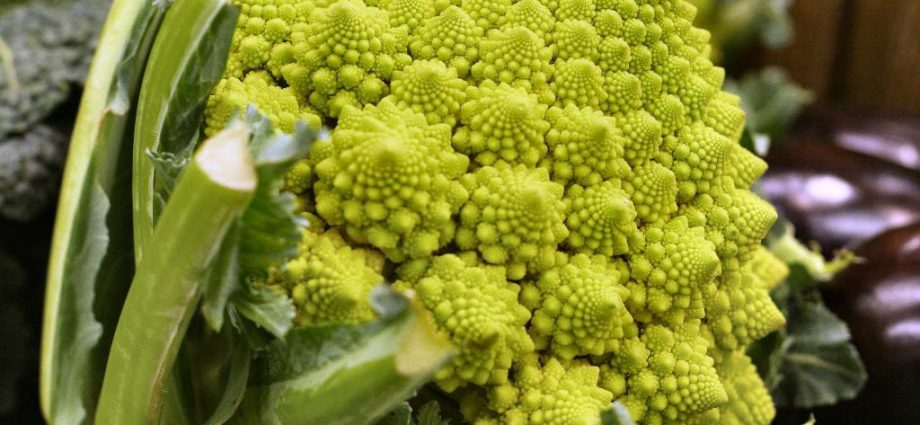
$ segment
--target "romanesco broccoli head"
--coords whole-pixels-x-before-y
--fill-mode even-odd
[[[381,277],[415,293],[442,333],[457,345],[458,355],[434,378],[439,387],[460,401],[466,419],[475,424],[594,424],[599,410],[620,399],[641,424],[713,423],[766,425],[774,416],[764,389],[741,350],[785,322],[767,292],[785,271],[759,244],[776,218],[775,210],[748,189],[765,170],[765,163],[738,144],[745,117],[735,97],[720,91],[725,73],[709,60],[708,33],[691,25],[696,10],[684,0],[234,0],[242,9],[224,80],[213,93],[208,112],[208,128],[217,129],[247,103],[265,110],[284,130],[300,120],[331,129],[289,173],[286,184],[317,231],[306,233],[300,255],[269,273],[266,284],[290,295],[300,309],[299,325],[368,320],[372,315],[362,299]]]

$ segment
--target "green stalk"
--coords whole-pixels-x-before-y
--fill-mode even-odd
[[[318,370],[301,377],[290,384],[274,408],[281,424],[321,424],[357,425],[368,424],[383,416],[406,399],[429,380],[431,376],[450,356],[452,349],[417,312],[407,325],[399,332],[386,332],[363,350],[354,353],[331,367]]]
[[[438,334],[429,313],[411,303],[400,312],[364,326],[341,325],[294,329],[287,334],[284,340],[274,341],[259,357],[253,367],[252,384],[231,424],[236,425],[270,424],[275,425],[319,424],[328,425],[367,425],[387,414],[417,391],[453,355],[453,347],[444,337]],[[375,298],[401,296],[378,290]],[[390,305],[404,301],[384,301]]]
[[[187,158],[197,141],[207,97],[222,76],[239,10],[230,4],[229,0],[183,0],[176,3],[165,17],[150,55],[138,102],[133,154],[133,219],[136,262],[141,261],[144,248],[152,235],[155,222],[169,193],[159,193],[155,188],[155,170],[149,153],[168,153]]]
[[[164,383],[171,372],[190,318],[198,302],[210,263],[215,257],[228,230],[242,214],[254,193],[257,178],[248,149],[249,129],[241,124],[220,133],[205,143],[181,176],[151,238],[148,253],[139,264],[119,320],[109,356],[95,423],[125,425],[158,424],[164,393]]]
[[[61,187],[47,276],[40,374],[40,393],[42,412],[49,423],[57,425],[87,424],[94,409],[104,366],[105,355],[121,303],[133,272],[132,245],[130,227],[130,189],[119,182],[129,177],[128,139],[124,136],[130,126],[138,86],[149,50],[167,2],[151,0],[115,0],[112,6],[85,84]]]

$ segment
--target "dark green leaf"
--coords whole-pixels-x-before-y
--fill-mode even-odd
[[[4,0],[0,2],[0,141],[4,141],[12,134],[28,134],[36,124],[45,119],[61,104],[71,96],[71,92],[83,82],[100,29],[105,19],[111,0],[68,0],[15,2]]]
[[[40,378],[42,411],[50,422],[59,425],[88,423],[95,407],[109,344],[127,287],[133,273],[133,255],[130,225],[131,206],[129,189],[122,183],[130,179],[129,130],[131,118],[130,113],[150,45],[164,11],[146,1],[118,0],[113,6],[108,24],[103,30],[99,43],[105,52],[96,56],[86,84],[95,88],[84,92],[74,130],[63,180],[48,270]]]
[[[416,416],[416,425],[450,425],[451,420],[447,418],[442,418],[440,405],[435,401],[431,401],[423,405]]]
[[[233,355],[229,368],[229,374],[223,395],[217,407],[208,420],[204,421],[203,425],[220,425],[226,423],[232,416],[235,412],[243,398],[248,382],[251,360],[251,354],[246,345],[239,342],[234,343]]]
[[[234,424],[298,424],[363,425],[373,423],[401,404],[422,385],[449,357],[451,350],[449,343],[437,334],[431,323],[419,315],[423,312],[416,307],[408,308],[405,300],[399,311],[383,311],[379,320],[365,325],[332,325],[292,329],[283,340],[273,341],[254,361],[250,388]],[[396,307],[391,290],[381,287],[374,292],[379,306]]]
[[[280,265],[297,254],[297,246],[301,239],[301,232],[307,224],[305,220],[294,213],[294,195],[281,191],[284,175],[293,163],[305,157],[315,137],[313,132],[304,126],[299,126],[293,135],[282,134],[274,131],[268,118],[258,113],[254,108],[250,107],[246,115],[246,120],[253,129],[252,152],[258,175],[259,183],[252,203],[244,215],[242,240],[240,250],[240,260],[241,274],[246,278],[264,275],[269,268]]]
[[[233,293],[241,288],[238,262],[241,231],[241,224],[237,221],[230,229],[209,271],[203,293],[201,310],[204,317],[210,327],[215,331],[220,331],[223,325],[227,305]]]
[[[284,175],[294,162],[306,156],[314,137],[313,132],[301,125],[292,136],[274,131],[270,121],[251,107],[247,112],[246,120],[253,130],[251,149],[258,176],[258,185],[252,201],[243,216],[236,260],[226,264],[235,269],[226,273],[244,279],[246,283],[231,300],[240,314],[277,337],[282,337],[290,329],[295,313],[293,303],[287,296],[264,287],[252,287],[252,278],[262,276],[272,267],[277,267],[296,255],[302,232],[307,224],[304,219],[294,213],[294,198],[292,194],[281,191]],[[233,289],[230,282],[224,287]]]
[[[609,408],[601,412],[601,425],[635,425],[635,422],[631,418],[628,411],[623,404],[617,401]]]
[[[409,314],[405,298],[384,286],[375,288],[372,295],[375,309],[381,319],[366,325],[331,325],[306,327],[293,330],[283,340],[272,343],[261,357],[255,369],[259,372],[253,376],[253,383],[257,385],[265,385],[292,379],[310,371],[321,368],[327,363],[365,346],[370,338],[391,327],[394,322],[404,322]]]
[[[741,136],[740,141],[741,146],[748,150],[752,152],[757,153],[754,140],[752,131],[751,131],[749,126],[746,125],[743,131]]]
[[[467,422],[461,413],[458,401],[446,394],[438,388],[436,384],[428,383],[419,390],[409,401],[415,411],[419,412],[416,416],[417,421],[422,417],[423,412],[429,412],[433,406],[437,406],[438,412],[438,416],[443,424],[464,424]]]
[[[177,184],[149,242],[150,251],[140,260],[120,317],[112,344],[96,415],[96,422],[124,425],[146,424],[159,419],[162,414],[162,397],[171,390],[165,387],[165,377],[171,373],[190,320],[197,305],[211,266],[228,231],[239,219],[252,197],[256,186],[255,171],[248,155],[249,130],[241,126],[217,134],[199,149]]]
[[[137,256],[141,259],[144,248],[174,182],[169,173],[162,173],[156,162],[151,162],[148,157],[152,155],[157,158],[189,158],[197,142],[207,97],[223,75],[231,39],[237,21],[238,9],[226,1],[191,1],[176,7],[164,24],[164,28],[152,50],[137,108],[134,154],[134,220]],[[168,5],[164,2],[160,2],[162,8]]]
[[[742,98],[741,107],[745,111],[747,124],[754,134],[764,134],[769,136],[771,140],[777,141],[781,140],[786,131],[798,116],[804,106],[811,102],[813,97],[811,93],[792,82],[784,71],[779,68],[771,67],[760,71],[747,74],[738,82],[730,81],[726,83],[725,89],[738,95]]]
[[[867,377],[859,356],[850,341],[850,334],[847,325],[825,307],[818,287],[853,262],[853,254],[844,252],[827,262],[816,247],[806,247],[795,238],[793,226],[781,219],[772,230],[764,242],[771,252],[786,263],[790,271],[789,276],[771,292],[771,297],[787,319],[787,326],[752,344],[747,350],[777,405],[809,408],[833,404],[854,397],[862,387]]]
[[[768,390],[772,391],[779,383],[782,380],[781,369],[787,353],[792,341],[787,338],[785,330],[781,330],[773,333],[755,342],[748,348],[747,353],[756,367],[759,374]]]
[[[850,335],[847,325],[829,310],[818,300],[804,300],[797,306],[799,307],[793,315],[795,320],[788,325],[787,331],[794,340],[794,346],[813,345],[832,345],[849,341]]]
[[[376,425],[415,425],[415,423],[412,419],[412,409],[409,403],[405,402],[400,404],[394,409],[374,424]]]
[[[193,425],[202,424],[210,418],[220,422],[233,413],[245,388],[251,356],[248,344],[232,327],[226,326],[219,332],[213,332],[202,316],[195,316],[192,320],[183,342],[172,376],[173,380],[172,385],[166,384],[170,397],[165,400],[164,416],[161,420],[160,425]]]
[[[240,314],[267,331],[280,338],[284,336],[290,329],[296,313],[292,301],[285,295],[263,286],[256,288],[248,288],[235,292],[231,300],[233,305]]]
[[[810,300],[798,304],[790,319],[790,325],[788,331],[791,342],[780,370],[782,379],[773,394],[778,405],[805,408],[829,405],[855,397],[861,389],[867,378],[864,367],[855,348],[849,343],[850,335],[845,323],[830,312],[822,303]]]

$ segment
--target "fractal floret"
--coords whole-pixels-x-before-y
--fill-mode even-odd
[[[298,309],[298,326],[373,320],[366,295],[381,280],[414,295],[443,335],[455,345],[458,355],[433,378],[441,390],[457,401],[470,424],[597,424],[600,410],[619,400],[640,424],[768,424],[774,413],[765,388],[744,353],[746,346],[785,324],[767,292],[787,270],[759,244],[777,217],[772,207],[749,190],[767,164],[738,144],[745,120],[736,97],[721,91],[725,72],[709,61],[708,33],[691,25],[696,9],[683,0],[234,0],[242,8],[225,75],[208,102],[208,128],[215,131],[250,103],[288,131],[299,121],[329,129],[285,180],[311,224],[298,256],[271,271],[263,284],[291,297]]]

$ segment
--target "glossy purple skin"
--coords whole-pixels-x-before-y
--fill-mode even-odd
[[[823,291],[827,306],[848,323],[856,346],[866,366],[869,378],[861,394],[854,400],[815,410],[819,423],[855,425],[920,425],[920,119],[880,115],[862,115],[839,109],[816,109],[806,114],[783,143],[773,149],[767,159],[770,169],[761,181],[759,190],[794,225],[799,238],[819,242],[827,254],[844,247],[852,249],[864,260],[839,274]]]
[[[822,415],[828,423],[865,424],[920,424],[920,222],[909,226],[888,231],[860,245],[855,251],[863,260],[840,274],[823,290],[827,306],[848,323],[856,346],[866,366],[869,377],[866,387],[856,400],[829,409]]]
[[[920,222],[915,224],[886,232],[862,244],[855,252],[861,258],[860,262],[851,266],[835,278],[824,293],[828,306],[849,323],[856,343],[866,349],[865,357],[880,371],[898,373],[904,365],[920,365]],[[882,351],[872,348],[885,347]]]
[[[886,230],[920,221],[920,122],[913,120],[871,119],[853,115],[850,122],[838,113],[814,112],[806,116],[782,144],[774,147],[767,158],[770,168],[758,185],[758,191],[777,207],[781,214],[794,224],[798,235],[804,239],[818,241],[828,254],[842,247],[852,247]]]
[[[890,114],[868,114],[841,108],[822,108],[809,111],[797,125],[797,133],[802,134],[810,134],[838,147],[881,159],[908,168],[920,171],[920,117]]]

